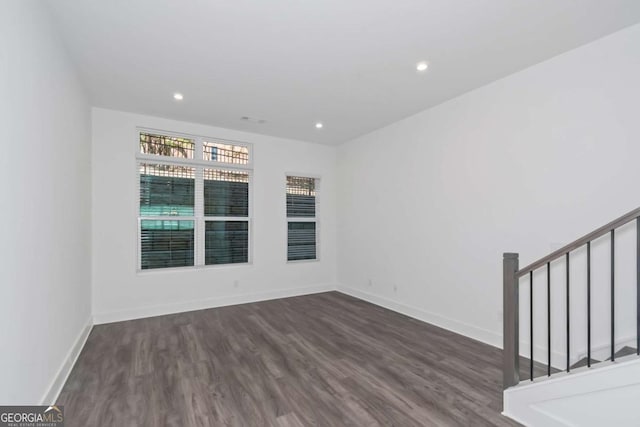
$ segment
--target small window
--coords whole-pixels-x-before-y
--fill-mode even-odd
[[[249,151],[247,146],[228,144],[217,142],[203,141],[203,157],[205,161],[208,161],[241,165],[245,165],[249,163]]]
[[[140,154],[146,154],[164,156],[177,158],[194,159],[195,144],[194,140],[186,138],[162,135],[140,132]]]
[[[286,203],[288,228],[287,229],[288,236],[287,251],[287,261],[313,260],[317,259],[317,230],[316,207],[316,195],[317,179],[307,177],[287,176]]]

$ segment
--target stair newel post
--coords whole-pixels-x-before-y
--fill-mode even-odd
[[[517,273],[519,268],[519,261],[517,253],[504,253],[503,256],[503,388],[506,389],[519,383],[519,290]]]

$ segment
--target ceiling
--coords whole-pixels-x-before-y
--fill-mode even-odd
[[[640,21],[640,0],[225,0],[49,0],[49,5],[94,106],[104,107],[308,141],[336,145],[443,102],[465,92]],[[428,71],[417,73],[416,62],[428,60]],[[182,101],[173,100],[174,91],[185,95]],[[320,120],[325,126],[319,130],[313,125]],[[256,120],[241,120],[244,115]]]

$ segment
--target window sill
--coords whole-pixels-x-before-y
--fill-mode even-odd
[[[313,263],[321,261],[317,258],[315,259],[296,260],[287,260],[286,263],[289,264],[296,264]]]
[[[232,268],[235,269],[253,267],[252,261],[247,263],[222,264],[214,265],[205,265],[199,266],[179,267],[163,268],[147,269],[137,269],[136,274],[140,276],[148,275],[152,275],[166,273],[184,273],[201,271],[206,270],[215,270]]]

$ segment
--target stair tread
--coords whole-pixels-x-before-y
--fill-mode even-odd
[[[530,360],[524,357],[520,357],[520,380],[522,381],[530,379],[529,377],[530,371]],[[545,376],[548,374],[547,365],[536,361],[534,364],[534,378]],[[626,345],[615,353],[616,358],[637,354],[637,349]],[[587,366],[587,358],[584,357],[569,367],[575,369]],[[551,374],[561,372],[562,370],[551,367]],[[591,358],[591,366],[602,361]],[[609,358],[605,360],[611,360]]]
[[[571,365],[571,369],[574,369],[582,367],[587,366],[587,357],[585,357],[576,362],[575,364]],[[592,358],[591,360],[591,364],[599,363],[601,361]]]
[[[616,352],[615,355],[616,358],[637,354],[637,352],[636,348],[633,348],[629,346],[625,346]],[[607,358],[608,361],[612,358]]]
[[[530,359],[520,356],[520,379],[521,381],[530,379],[529,375],[530,373]],[[535,361],[534,364],[534,372],[533,374],[534,378],[546,376],[548,372],[546,364]],[[552,374],[562,372],[558,369],[552,367],[551,372]]]
[[[616,352],[615,355],[616,358],[625,357],[625,356],[637,354],[636,348],[633,348],[629,346],[625,346]],[[572,365],[571,369],[579,368],[582,367],[587,366],[587,358],[585,357]],[[591,362],[592,365],[600,362],[600,360],[594,359],[592,357]],[[607,358],[606,361],[610,361],[610,358]]]

